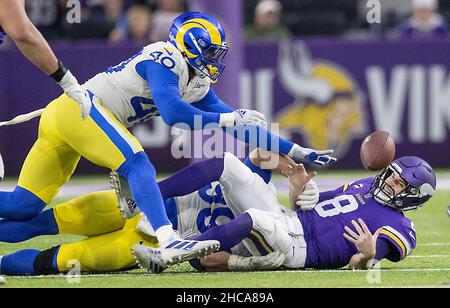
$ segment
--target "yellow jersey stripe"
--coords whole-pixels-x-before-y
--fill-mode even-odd
[[[407,255],[407,251],[406,246],[400,238],[393,233],[385,229],[384,229],[379,233],[382,234],[383,234],[387,236],[396,242],[400,247],[402,251],[402,254],[401,259],[405,258]]]

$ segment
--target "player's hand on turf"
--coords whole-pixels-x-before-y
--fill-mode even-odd
[[[267,127],[268,126],[268,122],[264,115],[257,111],[245,109],[240,109],[230,113],[224,113],[220,115],[220,126],[226,127],[239,126],[251,125]]]
[[[92,103],[87,93],[78,82],[76,78],[72,74],[69,70],[63,78],[59,83],[59,84],[63,89],[65,93],[79,104],[81,109],[81,116],[84,121],[89,115],[92,107]]]
[[[331,150],[318,150],[307,148],[302,147],[296,144],[295,143],[289,154],[294,160],[302,162],[308,162],[323,166],[329,164],[333,164],[337,162],[337,159],[329,155],[335,151]]]
[[[230,253],[224,251],[220,251],[201,259],[200,258],[200,263],[203,268],[208,272],[224,272],[228,271],[228,261],[231,255]]]
[[[352,219],[352,223],[356,231],[355,233],[350,227],[346,226],[344,228],[346,233],[342,234],[346,239],[354,244],[358,250],[360,254],[364,256],[366,260],[370,260],[374,258],[376,254],[376,245],[377,239],[382,229],[378,229],[374,234],[371,233],[367,226],[362,219],[358,219],[358,222]]]

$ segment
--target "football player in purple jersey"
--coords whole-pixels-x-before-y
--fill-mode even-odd
[[[330,191],[320,193],[319,201],[312,211],[299,210],[296,205],[296,198],[304,188],[308,175],[301,164],[292,169],[288,175],[291,183],[291,202],[292,210],[287,210],[279,205],[269,189],[265,191],[261,185],[248,185],[247,168],[238,162],[233,166],[224,167],[233,170],[222,174],[229,173],[226,179],[222,176],[222,188],[225,199],[231,208],[239,207],[241,202],[245,208],[253,207],[228,223],[214,227],[197,237],[198,240],[216,239],[221,242],[221,251],[196,263],[191,263],[197,268],[208,271],[237,270],[253,270],[252,258],[229,254],[232,248],[238,244],[243,244],[253,256],[268,255],[275,252],[284,256],[283,266],[287,268],[301,268],[334,269],[346,266],[356,269],[366,269],[383,259],[398,262],[408,256],[416,246],[416,232],[413,222],[404,215],[405,211],[416,210],[425,204],[432,196],[436,188],[436,175],[428,163],[419,157],[410,156],[397,159],[375,177],[359,180]],[[160,272],[167,267],[158,256],[158,248],[134,247],[140,263],[154,272]]]
[[[0,46],[4,41],[7,34],[27,59],[52,78],[63,88],[64,92],[75,100],[80,105],[83,120],[89,115],[91,107],[91,102],[85,94],[85,92],[77,80],[72,74],[55,55],[45,39],[35,26],[32,23],[26,14],[24,0],[0,0]]]

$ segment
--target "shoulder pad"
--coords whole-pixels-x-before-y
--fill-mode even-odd
[[[183,72],[187,72],[187,64],[182,55],[172,44],[164,42],[161,42],[149,45],[144,48],[144,52],[146,56],[150,60],[160,64],[174,72],[176,75],[180,76]]]

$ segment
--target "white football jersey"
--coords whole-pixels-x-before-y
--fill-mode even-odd
[[[129,59],[116,66],[108,68],[105,72],[98,74],[84,84],[85,88],[97,96],[105,107],[123,124],[128,127],[147,120],[155,116],[159,116],[158,111],[152,99],[152,94],[145,76],[140,75],[140,65],[146,61],[153,61],[166,67],[176,74],[179,78],[179,92],[184,102],[191,104],[200,100],[205,97],[210,88],[210,79],[196,76],[189,80],[189,72],[188,65],[181,53],[169,42],[158,42],[144,47],[140,52]]]
[[[219,182],[214,182],[190,194],[184,196],[165,199],[167,215],[175,215],[174,217],[170,217],[179,233],[181,235],[186,238],[191,238],[200,234],[212,227],[226,223],[235,218],[233,211],[226,205]],[[150,236],[156,236],[154,231],[147,219],[142,213],[142,219],[138,226],[138,230]]]
[[[208,229],[212,227],[226,223],[235,218],[235,216],[232,211],[225,203],[219,182],[214,182],[209,185],[195,192],[185,196],[173,198],[177,207],[178,219],[178,230],[180,234],[189,233],[199,234],[204,232]]]
[[[226,205],[219,182],[214,182],[197,191],[185,196],[172,198],[166,201],[166,207],[175,206],[176,219],[176,228],[182,238],[192,239],[211,228],[220,225],[224,224],[235,218],[233,211]],[[152,236],[156,235],[146,217],[143,216],[137,227],[139,231]],[[252,256],[243,243],[241,243],[232,248],[232,253],[242,256]],[[237,213],[238,216],[243,213]]]

